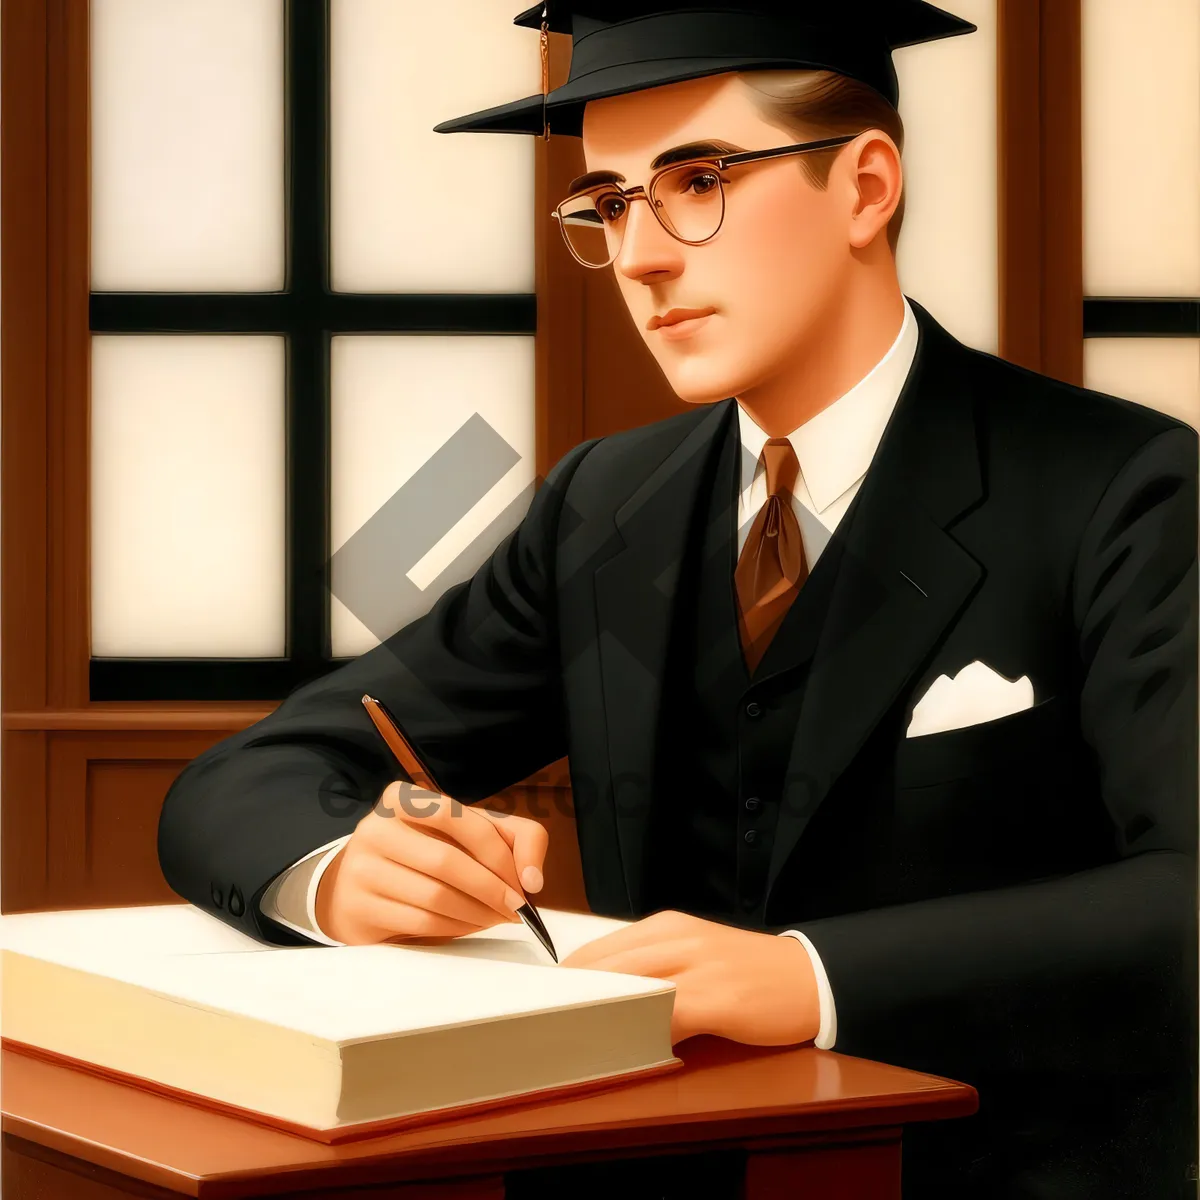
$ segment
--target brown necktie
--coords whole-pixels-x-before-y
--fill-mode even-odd
[[[752,523],[736,566],[735,580],[739,609],[739,633],[748,670],[753,673],[807,576],[808,572],[799,524],[792,506],[791,498],[799,473],[799,462],[788,438],[772,438],[765,443],[762,454],[765,461],[768,497]]]

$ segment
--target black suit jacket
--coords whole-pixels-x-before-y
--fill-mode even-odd
[[[980,1114],[905,1134],[907,1195],[1185,1196],[1196,1151],[1196,434],[1147,408],[1054,382],[958,344],[915,303],[920,339],[914,366],[859,493],[804,587],[825,592],[821,619],[792,629],[807,678],[798,720],[788,734],[784,788],[767,874],[764,930],[804,929],[822,956],[836,1001],[839,1051],[959,1078],[980,1088]],[[427,614],[339,671],[293,692],[271,716],[200,755],[177,779],[164,802],[157,844],[166,881],[183,897],[267,943],[303,941],[259,912],[260,897],[274,876],[314,847],[351,830],[397,772],[359,702],[365,691],[385,701],[450,795],[477,802],[569,752],[584,882],[592,911],[625,917],[645,916],[657,722],[682,553],[711,451],[733,399],[637,429],[581,443],[557,462],[522,522],[472,578],[442,595]],[[1035,707],[976,727],[905,738],[912,708],[933,680],[977,660],[1034,686]],[[763,680],[755,699],[769,708],[779,677]]]

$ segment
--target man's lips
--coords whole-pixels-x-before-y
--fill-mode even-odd
[[[715,308],[691,309],[675,308],[660,316],[656,314],[652,316],[647,324],[647,330],[652,331],[662,326],[676,324],[682,321],[705,316],[715,312]]]

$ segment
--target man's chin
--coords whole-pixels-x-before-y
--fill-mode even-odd
[[[702,363],[691,364],[698,369],[694,371],[677,371],[667,375],[667,381],[678,398],[685,403],[698,406],[715,403],[735,395],[745,380],[744,373],[703,371]]]
[[[688,404],[700,406],[715,403],[738,394],[744,382],[742,376],[723,376],[707,380],[683,379],[671,381],[673,389],[680,400]]]
[[[719,394],[699,396],[687,395],[679,395],[678,398],[683,402],[691,405],[700,406],[712,404],[728,398],[732,394],[727,392]]]

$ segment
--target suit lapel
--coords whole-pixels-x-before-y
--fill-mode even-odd
[[[622,862],[632,913],[640,913],[643,907],[646,842],[653,792],[655,745],[667,652],[689,531],[696,514],[700,484],[733,414],[734,399],[713,404],[613,516],[622,546],[594,572],[598,645],[608,737],[608,752]]]
[[[983,577],[981,567],[944,528],[982,497],[977,436],[970,393],[957,367],[962,350],[915,302],[920,338],[913,368],[861,488],[813,573],[814,577],[832,551],[829,593],[790,754],[766,886],[768,899],[779,874],[821,802]]]

